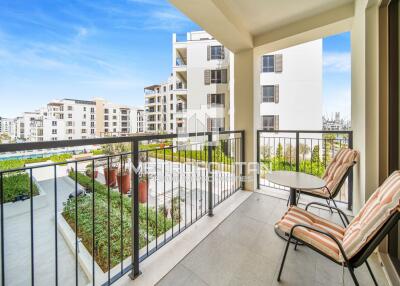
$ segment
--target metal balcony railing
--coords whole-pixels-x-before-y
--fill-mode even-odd
[[[332,159],[341,148],[346,147],[353,148],[353,135],[352,131],[318,131],[296,130],[257,130],[257,162],[259,163],[260,169],[257,179],[257,187],[263,186],[281,189],[287,189],[271,183],[265,179],[266,175],[269,170],[279,170],[298,171],[303,172],[317,176],[322,176]],[[347,180],[347,184],[344,184],[337,198],[340,201],[347,203],[348,209],[352,209],[353,189],[353,174],[351,170]]]
[[[0,173],[1,286],[11,284],[18,277],[20,284],[57,285],[62,280],[69,285],[80,285],[89,283],[93,285],[110,285],[128,272],[132,278],[140,275],[140,263],[205,215],[212,215],[214,207],[226,199],[243,186],[241,179],[245,168],[239,163],[243,160],[244,140],[244,131],[225,131],[218,134],[210,133],[186,133],[187,143],[182,143],[183,134],[148,135],[13,144],[0,144],[0,153],[9,152],[41,150],[51,148],[86,146],[85,150],[97,149],[96,155],[84,153],[65,161],[57,157],[57,162],[19,167],[5,164]],[[30,246],[24,248],[14,240],[19,239]],[[44,193],[48,198],[43,201]],[[104,148],[96,149],[100,144]],[[16,260],[19,267],[14,267]]]

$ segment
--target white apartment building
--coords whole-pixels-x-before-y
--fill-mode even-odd
[[[13,124],[15,132],[11,135],[14,139],[34,142],[43,141],[67,140],[93,138],[103,136],[125,136],[132,133],[143,132],[143,110],[135,107],[131,107],[124,105],[113,104],[102,99],[95,99],[91,101],[86,100],[68,99],[56,100],[49,103],[45,107],[33,112],[26,112],[21,116],[13,120]]]
[[[260,84],[261,103],[260,104],[261,127],[270,130],[322,130],[322,70],[323,66],[322,57],[322,39],[309,42],[278,51],[272,54],[263,55],[261,61]]]
[[[209,130],[221,130],[230,128],[229,124],[230,90],[229,86],[230,70],[229,64],[230,52],[210,35],[203,31],[187,33],[185,40],[179,40],[176,34],[173,34],[172,43],[172,74],[165,83],[151,86],[145,88],[145,110],[147,123],[146,132],[166,132],[170,133],[183,132],[201,132]]]
[[[15,133],[14,126],[14,119],[7,118],[1,117],[0,118],[0,134],[6,134],[10,136]]]

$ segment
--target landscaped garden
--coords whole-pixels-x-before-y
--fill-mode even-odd
[[[12,174],[3,175],[3,203],[13,202],[17,200],[21,200],[30,198],[31,194],[30,189],[30,176],[26,173],[15,173],[17,174],[12,173]],[[39,190],[36,184],[32,181],[32,190],[33,196],[39,195]]]
[[[131,210],[132,212],[131,198],[116,191],[111,189],[108,194],[108,187],[94,180],[94,193],[92,178],[78,172],[77,177],[78,183],[87,190],[87,194],[71,198],[66,202],[62,214],[70,226],[75,230],[75,205],[77,202],[78,208],[78,227],[77,232],[83,243],[90,253],[95,255],[95,260],[104,272],[108,271],[108,259],[110,259],[110,264],[111,268],[119,264],[121,260],[131,256]],[[139,248],[144,247],[158,236],[171,229],[172,225],[179,222],[179,218],[174,213],[174,221],[166,216],[163,208],[159,208],[157,212],[157,223],[156,220],[156,209],[152,207],[147,208],[147,204],[139,204],[139,215],[140,235]],[[92,234],[93,224],[93,195],[95,203],[94,211],[95,213],[95,247],[93,252],[93,238]],[[75,179],[75,171],[69,173],[70,178]],[[108,252],[108,242],[110,242],[110,256]],[[148,238],[146,238],[147,222],[148,224]],[[110,234],[108,231],[108,222],[110,225]],[[121,241],[123,251],[121,254]]]
[[[57,163],[60,162],[64,162],[68,159],[72,158],[72,154],[56,154],[54,155],[37,158],[16,159],[6,160],[1,160],[0,163],[0,170],[8,170],[22,168],[27,164],[37,163],[44,162],[50,160]]]

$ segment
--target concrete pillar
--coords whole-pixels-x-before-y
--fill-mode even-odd
[[[368,5],[368,1],[360,0],[355,2],[355,14],[351,33],[352,61],[352,127],[354,134],[354,148],[360,151],[360,162],[355,168],[353,202],[355,213],[360,209],[379,185],[379,10],[377,5]]]
[[[253,57],[253,49],[248,49],[234,54],[233,69],[234,74],[233,79],[233,91],[233,102],[234,130],[245,130],[245,162],[255,162],[256,160],[255,152],[256,148],[255,144],[256,140],[255,139],[254,110],[254,95],[253,88],[254,80]],[[253,191],[256,185],[255,176],[255,172],[251,172],[247,166],[245,173],[246,177],[252,179],[245,182],[245,190]]]

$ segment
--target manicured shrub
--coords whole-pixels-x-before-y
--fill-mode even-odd
[[[111,268],[120,263],[121,259],[125,259],[131,255],[131,213],[132,209],[130,197],[111,190],[108,193],[108,188],[95,180],[93,193],[93,180],[82,173],[77,173],[77,179],[79,184],[90,192],[87,195],[78,197],[76,203],[76,198],[72,198],[67,201],[63,210],[63,216],[69,224],[75,231],[76,222],[75,213],[75,205],[77,202],[78,208],[78,227],[77,232],[83,243],[90,253],[93,255],[93,237],[92,233],[93,227],[93,195],[95,204],[94,210],[95,214],[95,222],[94,226],[95,234],[95,242],[94,253],[96,261],[103,271],[108,271],[108,242],[110,242],[110,262]],[[172,225],[172,220],[165,217],[163,213],[159,212],[156,214],[155,208],[151,207],[147,209],[145,204],[139,204],[139,246],[141,248],[152,241],[158,236],[171,229]],[[70,171],[69,176],[75,180],[75,173]],[[110,238],[108,235],[108,222],[110,225]],[[147,227],[148,225],[148,238],[146,238]],[[122,253],[121,250],[121,241],[122,243]]]
[[[3,195],[4,203],[15,201],[19,197],[30,198],[31,193],[30,192],[30,178],[28,174],[24,173],[15,173],[17,174],[3,175],[3,189],[4,193]],[[33,196],[39,195],[39,190],[36,184],[33,181]]]

